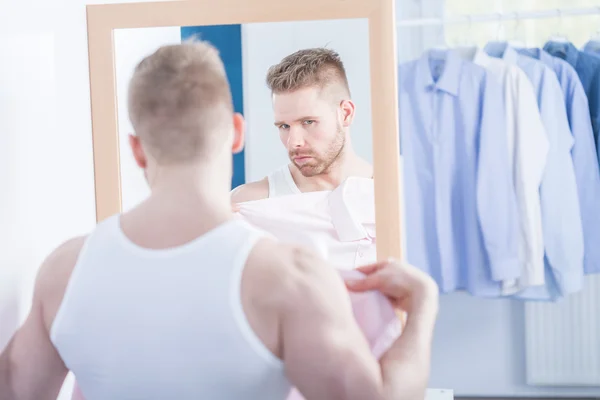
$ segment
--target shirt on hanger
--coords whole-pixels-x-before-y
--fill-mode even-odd
[[[519,67],[525,72],[532,83],[537,96],[538,106],[547,135],[550,147],[540,190],[540,196],[542,212],[542,219],[547,267],[551,268],[563,295],[581,290],[583,278],[583,235],[576,180],[571,153],[573,139],[569,126],[561,89],[555,74],[551,69],[538,60],[519,54],[505,43],[491,42],[486,45],[485,50],[489,55],[500,58]]]
[[[582,84],[575,69],[568,63],[562,59],[553,56],[541,49],[518,49],[519,53],[539,60],[554,70],[561,86],[569,124],[574,140],[574,144],[571,152],[577,185],[584,240],[584,272],[600,271],[600,220],[599,202],[600,196],[600,175],[593,132],[591,122],[587,97]]]
[[[587,53],[594,55],[600,56],[600,39],[592,39],[585,43],[582,50]]]
[[[574,67],[579,77],[587,96],[594,134],[597,154],[600,163],[599,132],[600,134],[600,58],[592,54],[581,52],[571,43],[551,42],[545,43],[544,50],[554,56],[564,60]],[[592,272],[600,272],[600,265],[596,265]]]
[[[399,71],[399,101],[406,209],[406,252],[409,262],[425,270],[435,279],[443,293],[463,289],[478,296],[499,296],[501,281],[520,277],[521,270],[518,255],[518,221],[516,200],[510,172],[504,108],[501,85],[483,68],[463,60],[451,51],[428,51],[421,58],[401,65]]]
[[[507,295],[513,294],[526,287],[544,285],[544,249],[539,190],[545,166],[549,144],[539,112],[533,87],[524,72],[514,65],[509,64],[499,59],[491,57],[476,47],[471,48],[459,48],[455,50],[461,57],[483,67],[495,77],[504,89],[503,100],[505,105],[506,131],[508,140],[509,162],[512,168],[512,173],[519,211],[520,227],[520,243],[519,254],[522,271],[520,278],[503,281],[502,294]]]

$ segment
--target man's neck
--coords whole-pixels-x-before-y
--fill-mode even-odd
[[[167,207],[172,206],[184,210],[188,208],[195,209],[201,208],[211,210],[217,213],[231,212],[230,195],[230,178],[225,177],[222,170],[203,168],[175,168],[171,169],[163,169],[150,177],[149,182],[151,190],[151,198]]]
[[[353,152],[349,152],[344,154],[331,166],[327,172],[311,177],[305,177],[295,165],[291,164],[290,170],[293,178],[300,191],[307,192],[329,190],[333,190],[339,186],[343,181],[349,177],[354,177],[373,178],[373,168],[367,161],[361,158]]]

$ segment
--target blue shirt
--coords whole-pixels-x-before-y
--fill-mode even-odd
[[[551,291],[557,288],[560,293],[552,293],[552,297],[580,291],[583,283],[583,236],[577,186],[571,152],[573,139],[569,126],[561,88],[554,72],[541,62],[530,57],[518,54],[514,49],[501,42],[489,42],[484,49],[491,56],[498,57],[518,66],[527,74],[533,85],[537,96],[540,113],[547,134],[550,147],[540,190],[540,196],[547,267],[551,268],[559,287],[553,288],[548,284],[544,288]]]
[[[569,63],[540,49],[520,49],[520,53],[538,59],[555,71],[562,89],[570,128],[574,139],[574,145],[571,152],[576,176],[584,237],[584,273],[600,272],[600,175],[595,148],[594,137],[588,108],[588,101],[583,87],[576,71]]]
[[[584,52],[595,55],[600,55],[600,40],[590,40],[584,45],[583,50]]]
[[[503,101],[501,84],[481,67],[461,59],[450,51],[432,52],[426,53],[419,59],[401,65],[399,71],[399,99],[401,138],[403,156],[407,233],[407,259],[431,275],[437,282],[442,292],[465,290],[477,296],[497,296],[500,292],[500,280],[517,278],[521,273],[518,255],[518,224],[516,200],[509,165]]]
[[[578,74],[588,99],[589,108],[594,134],[597,154],[600,163],[600,149],[598,149],[598,136],[600,132],[600,57],[587,53],[579,51],[572,43],[549,42],[545,44],[544,49],[552,55],[563,59],[573,66]],[[596,266],[595,270],[600,273],[600,266]]]

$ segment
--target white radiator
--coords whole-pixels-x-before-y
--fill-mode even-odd
[[[527,383],[531,385],[558,386],[600,386],[600,275],[590,275],[585,277],[585,286],[581,292],[554,303],[528,302],[525,306],[525,320]]]

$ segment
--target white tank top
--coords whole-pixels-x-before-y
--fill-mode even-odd
[[[51,339],[68,368],[73,372],[86,400],[157,399],[198,400],[232,400],[247,399],[256,400],[285,399],[291,387],[285,375],[282,361],[271,353],[254,333],[244,314],[240,297],[241,276],[249,253],[258,240],[266,235],[241,220],[227,222],[191,242],[175,248],[160,250],[146,249],[138,246],[128,239],[121,230],[118,216],[113,216],[99,224],[88,238],[80,254],[51,330]]]
[[[300,194],[301,192],[297,186],[293,178],[290,170],[288,165],[284,165],[278,169],[273,172],[267,177],[269,186],[269,198],[295,194]]]

